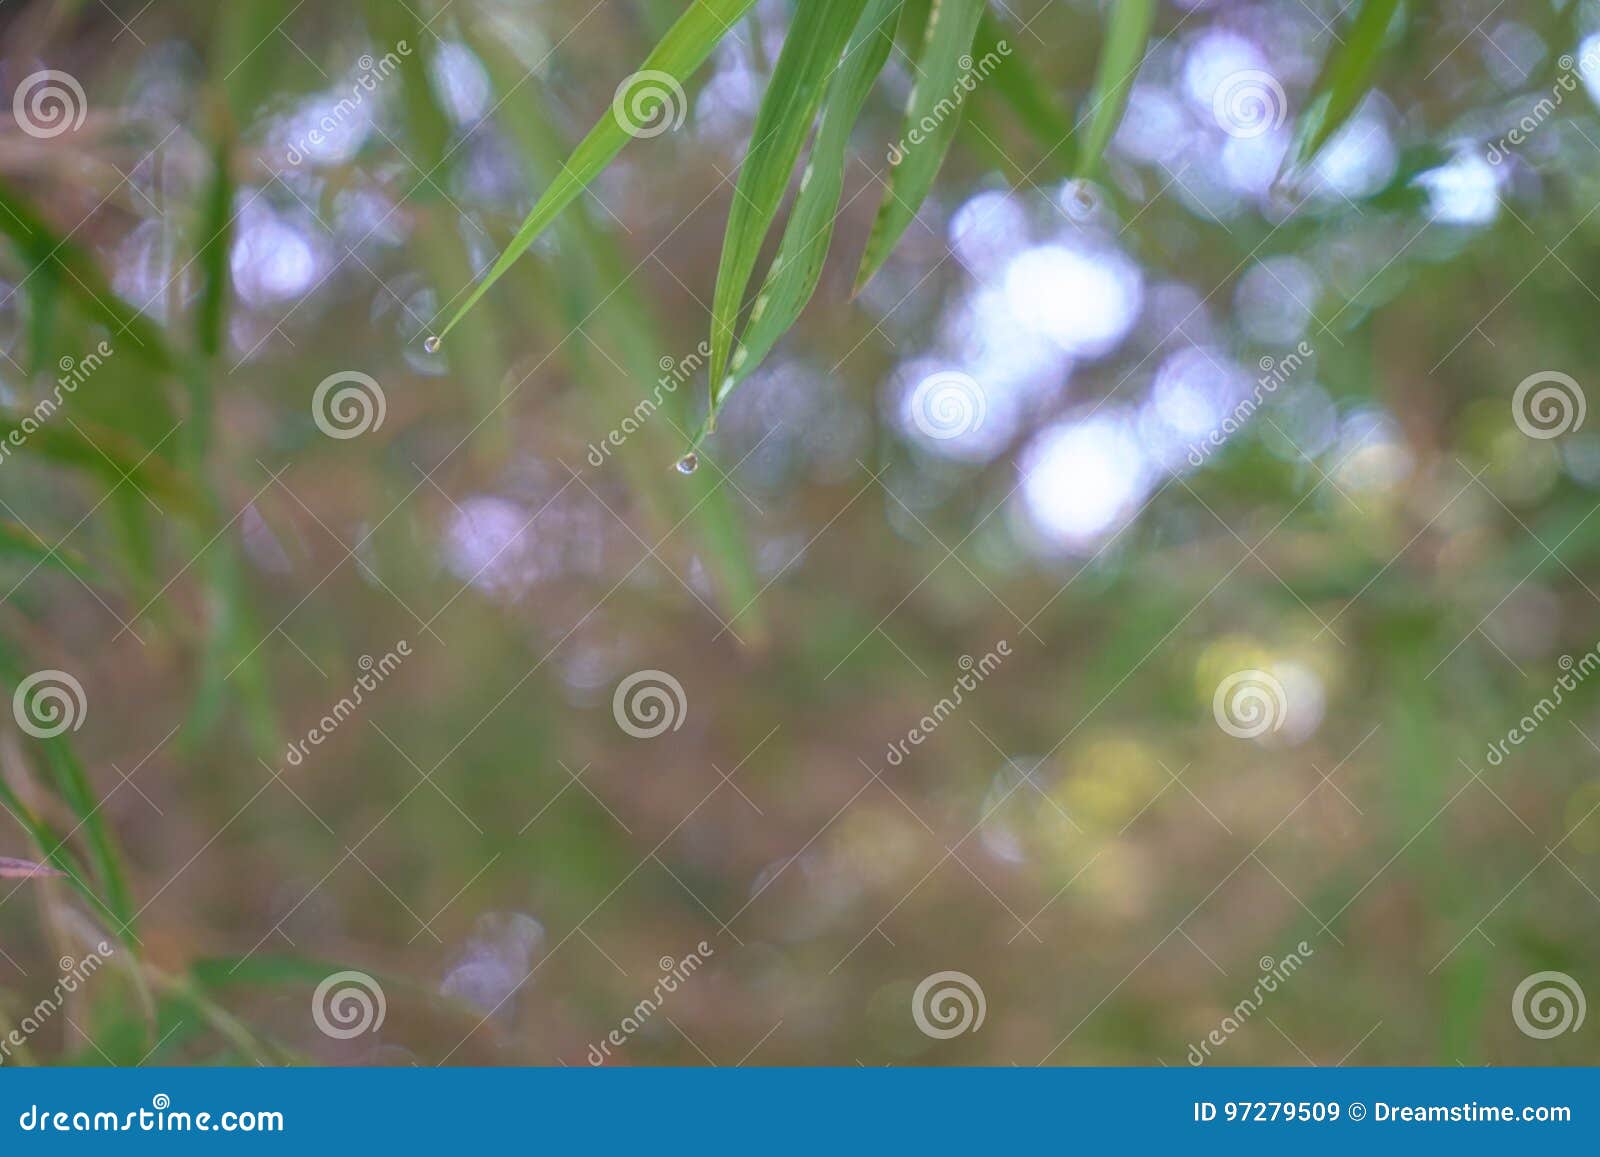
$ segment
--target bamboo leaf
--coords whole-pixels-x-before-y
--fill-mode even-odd
[[[179,363],[157,326],[117,296],[91,256],[71,240],[58,234],[15,191],[0,183],[0,234],[10,237],[29,268],[29,276],[55,278],[55,287],[76,299],[86,314],[111,330],[120,348],[126,338],[138,357],[158,370],[172,371]]]
[[[195,257],[200,273],[202,286],[195,316],[195,342],[198,354],[186,368],[189,403],[188,427],[184,438],[193,463],[202,463],[208,450],[212,426],[214,364],[224,344],[230,284],[230,257],[233,239],[233,206],[235,187],[231,172],[232,142],[229,130],[220,131],[212,151],[212,176],[205,198]]]
[[[818,284],[833,233],[835,216],[842,188],[851,130],[893,46],[893,21],[901,0],[871,0],[859,19],[844,60],[831,82],[820,127],[777,255],[751,311],[750,318],[730,375],[712,380],[720,383],[713,393],[708,425],[732,391],[757,367],[800,314]]]
[[[33,454],[65,466],[97,474],[114,486],[124,481],[138,488],[171,512],[197,518],[202,504],[191,483],[157,454],[143,452],[117,431],[84,422],[42,422],[30,411],[0,410],[0,442],[8,441],[21,452]]]
[[[665,349],[657,323],[615,237],[598,227],[588,206],[579,201],[555,228],[562,242],[550,253],[555,283],[569,311],[566,328],[589,324],[607,349],[616,350],[629,379],[612,390],[603,370],[591,379],[601,383],[599,391],[583,393],[583,404],[607,408],[607,422],[619,403],[625,410],[638,403],[629,388],[659,387],[661,367],[656,356]],[[662,401],[666,429],[646,431],[645,454],[619,456],[619,462],[643,503],[655,513],[662,536],[690,512],[695,512],[696,531],[706,546],[703,558],[727,606],[735,608],[753,603],[761,586],[729,487],[702,483],[703,491],[692,483],[660,487],[660,459],[681,452],[677,431],[692,425],[690,391],[675,389]],[[536,107],[507,126],[508,136],[520,146],[532,181],[559,170],[568,145],[544,110]],[[515,90],[526,69],[493,35],[493,26],[481,26],[469,37],[500,92]],[[745,615],[743,633],[753,641],[764,635],[758,608]],[[562,351],[576,360],[587,343],[567,343]]]
[[[672,99],[675,88],[680,96],[682,81],[698,68],[733,25],[756,0],[696,0],[660,41],[636,73],[617,90],[618,99],[571,154],[558,177],[547,188],[503,252],[433,340],[441,341],[564,209],[571,203],[634,136],[622,118],[628,111],[628,95],[645,95],[645,89],[636,87],[630,94],[630,80],[658,86],[650,93]]]
[[[1312,89],[1312,96],[1298,118],[1293,139],[1284,160],[1279,179],[1290,177],[1302,171],[1313,161],[1320,150],[1356,109],[1368,91],[1390,27],[1400,0],[1365,0],[1341,42],[1336,43],[1330,52]]]
[[[959,124],[962,104],[974,84],[971,53],[984,4],[981,0],[942,0],[931,7],[917,70],[919,75],[908,103],[903,141],[892,148],[889,186],[870,235],[855,287],[858,292],[877,272],[909,226],[929,192]]]
[[[35,565],[46,565],[74,574],[82,575],[88,570],[87,563],[77,552],[62,546],[53,546],[22,524],[0,519],[0,557],[16,559]]]
[[[726,373],[744,293],[767,234],[778,211],[799,154],[845,44],[865,5],[865,0],[812,0],[797,7],[755,122],[751,144],[739,174],[727,224],[712,306],[710,381],[720,392]]]
[[[1071,171],[1075,163],[1076,131],[1072,122],[1033,72],[1023,54],[1017,52],[1009,38],[1010,30],[991,10],[986,9],[980,22],[973,50],[973,56],[981,60],[992,56],[999,61],[985,83],[1009,105],[1017,121],[1033,136],[1050,159],[1063,150],[1066,155],[1060,160],[1051,160],[1051,167],[1065,173]]]
[[[1146,52],[1156,6],[1154,0],[1121,0],[1112,5],[1093,85],[1090,122],[1074,169],[1080,178],[1092,176],[1101,163],[1104,152],[1121,118],[1135,77]]]
[[[85,771],[66,735],[38,737],[34,742],[57,790],[79,820],[75,830],[82,832],[103,896],[93,894],[75,875],[73,883],[114,921],[118,936],[132,934],[137,914],[123,866],[122,858]],[[23,684],[27,668],[6,640],[0,639],[0,681],[13,688]],[[28,824],[46,857],[67,871],[72,865],[61,856],[65,849],[60,841],[44,843],[51,836],[42,824]],[[3,794],[9,804],[14,795],[8,787]]]

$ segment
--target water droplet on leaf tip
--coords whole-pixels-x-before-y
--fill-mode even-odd
[[[678,460],[675,467],[680,474],[690,475],[696,472],[699,466],[698,455],[691,451]]]
[[[436,352],[441,348],[442,340],[437,336],[428,336],[423,343],[426,352],[432,353]]]

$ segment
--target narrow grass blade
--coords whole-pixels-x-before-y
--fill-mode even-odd
[[[78,822],[76,828],[86,843],[102,895],[94,895],[74,876],[81,892],[92,899],[114,921],[117,936],[132,935],[136,912],[120,854],[83,767],[66,737],[58,736],[35,739],[30,746],[39,751],[56,790],[71,809]],[[0,680],[13,689],[23,682],[28,668],[5,640],[0,640]],[[46,858],[65,870],[72,866],[61,858],[64,849],[60,842],[40,844]],[[41,826],[35,833],[49,838]]]
[[[618,358],[627,375],[613,387],[604,366],[592,374],[576,369],[575,378],[601,383],[597,392],[583,391],[582,404],[606,425],[637,405],[644,390],[656,395],[663,372],[658,357],[666,348],[654,315],[631,273],[633,266],[614,236],[599,227],[589,206],[580,201],[554,228],[560,242],[549,255],[553,282],[569,312],[564,329],[584,326]],[[647,452],[620,456],[619,463],[640,501],[651,511],[657,527],[655,537],[664,537],[692,511],[694,531],[706,547],[702,556],[724,605],[731,610],[754,602],[760,586],[747,537],[740,525],[731,488],[679,479],[667,488],[659,485],[663,463],[682,451],[679,431],[692,425],[692,405],[686,380],[661,400],[663,427],[641,430]],[[531,180],[540,182],[558,170],[570,147],[544,109],[536,107],[506,126],[508,137],[519,147]],[[503,44],[492,41],[493,26],[479,25],[468,40],[484,61],[498,92],[514,90],[526,68]],[[742,620],[741,634],[755,645],[763,635],[762,624],[754,610]],[[587,342],[563,344],[561,354],[576,361],[586,353]]]
[[[94,908],[103,909],[105,905],[83,881],[86,872],[83,865],[76,860],[63,835],[31,812],[4,776],[0,774],[0,804],[23,827],[41,855],[47,858],[56,870],[53,874],[65,876],[75,889],[89,901]]]
[[[69,424],[39,423],[30,411],[0,409],[0,441],[13,440],[28,454],[103,477],[113,485],[125,481],[149,495],[170,513],[192,518],[198,516],[203,506],[191,482],[158,455],[146,453],[116,431],[82,421]]]
[[[1112,5],[1093,85],[1090,121],[1075,166],[1075,174],[1081,178],[1091,177],[1102,162],[1104,152],[1121,118],[1136,74],[1145,55],[1155,12],[1155,0],[1121,0]]]
[[[192,463],[203,463],[209,446],[212,427],[214,363],[224,344],[231,278],[230,261],[235,187],[231,172],[232,141],[225,131],[219,134],[212,151],[212,176],[205,196],[195,260],[201,274],[201,292],[195,315],[195,342],[198,354],[186,369],[189,405],[185,442]]]
[[[919,74],[908,103],[903,140],[891,148],[889,185],[869,238],[855,287],[857,292],[875,275],[913,220],[928,193],[957,130],[963,103],[979,82],[972,70],[971,52],[984,6],[982,0],[941,0],[931,7],[917,69]]]
[[[998,61],[985,83],[985,90],[991,89],[1010,107],[1017,122],[1035,139],[1051,169],[1064,174],[1071,171],[1076,162],[1076,135],[1073,123],[1030,68],[1025,53],[1016,51],[1012,29],[987,8],[980,21],[972,53],[979,60]]]
[[[729,213],[712,306],[710,380],[717,391],[722,390],[744,294],[766,237],[782,201],[793,170],[848,37],[859,19],[866,0],[812,0],[798,5],[755,121],[750,147],[742,165]]]
[[[1320,150],[1355,110],[1368,91],[1390,27],[1400,0],[1364,0],[1354,20],[1344,33],[1342,41],[1334,44],[1312,89],[1312,96],[1297,120],[1294,136],[1279,175],[1280,179],[1290,178],[1301,172],[1313,161]]]
[[[618,109],[627,110],[627,80],[613,105],[572,153],[559,175],[547,188],[502,254],[435,336],[441,341],[550,224],[633,138]],[[669,89],[678,86],[703,63],[716,45],[757,0],[696,0],[650,53],[634,77],[661,74],[646,78]]]
[[[831,241],[843,180],[851,131],[893,46],[894,18],[902,0],[871,0],[859,19],[844,60],[831,82],[822,119],[779,249],[751,311],[746,330],[727,377],[712,379],[720,383],[712,395],[708,427],[732,391],[759,365],[782,335],[792,326],[816,289]]]
[[[0,183],[0,234],[10,237],[29,268],[28,278],[47,276],[57,278],[59,289],[76,300],[87,315],[110,329],[117,347],[127,346],[149,366],[168,372],[179,363],[157,326],[117,296],[93,259],[74,242],[60,235],[35,213],[26,200],[5,185]]]
[[[84,577],[88,569],[86,561],[77,553],[66,547],[54,547],[20,523],[0,520],[0,558],[16,559],[29,564],[49,566]]]

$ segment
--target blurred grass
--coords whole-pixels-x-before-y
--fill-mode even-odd
[[[1111,143],[1154,20],[1157,50],[1191,18],[1153,5],[1023,14],[946,0],[923,52],[930,5],[906,4],[879,88],[917,94],[906,114],[867,93],[880,61],[823,99],[849,20],[772,58],[783,5],[705,5],[615,4],[598,13],[365,2],[357,14],[254,1],[153,13],[136,43],[88,4],[31,3],[6,26],[8,63],[68,56],[92,95],[93,135],[14,144],[0,187],[11,312],[1,437],[27,437],[1,471],[0,557],[16,582],[0,624],[0,681],[11,688],[39,667],[81,666],[92,706],[82,735],[5,740],[0,799],[19,827],[3,850],[47,860],[67,879],[16,884],[2,929],[28,960],[66,953],[84,920],[118,941],[118,964],[82,1019],[94,1048],[63,1033],[31,1040],[25,1060],[294,1063],[336,1056],[306,1023],[306,992],[338,968],[363,967],[389,992],[405,1058],[544,1062],[580,1054],[670,950],[714,938],[720,965],[682,1012],[696,1040],[640,1039],[642,1059],[737,1058],[781,1018],[788,1028],[762,1060],[936,1059],[900,1022],[904,982],[948,963],[986,978],[998,1030],[936,1058],[1149,1061],[1178,1054],[1228,1009],[1259,955],[1316,939],[1318,988],[1285,995],[1281,1017],[1316,1057],[1336,1058],[1375,1020],[1391,1027],[1362,1055],[1440,1063],[1593,1058],[1582,1040],[1537,1053],[1502,1024],[1506,974],[1538,960],[1579,972],[1596,945],[1580,909],[1597,848],[1517,891],[1538,846],[1575,835],[1592,775],[1592,694],[1528,752],[1525,778],[1462,777],[1543,684],[1550,656],[1596,637],[1584,580],[1600,546],[1590,492],[1533,448],[1515,460],[1478,434],[1479,410],[1538,362],[1580,365],[1587,331],[1564,273],[1535,263],[1546,238],[1586,281],[1600,238],[1586,208],[1600,181],[1585,169],[1478,238],[1453,240],[1317,304],[1318,376],[1338,401],[1387,405],[1420,465],[1401,492],[1312,501],[1323,469],[1250,443],[1231,447],[1093,560],[1031,559],[1003,506],[1017,485],[1005,458],[967,468],[908,449],[876,395],[896,362],[947,324],[930,311],[889,331],[887,302],[938,302],[949,288],[944,235],[920,227],[996,176],[1094,175],[1127,219],[1115,235],[1157,276],[1221,287],[1258,251],[1305,252],[1424,212],[1413,178],[1445,158],[1454,130],[1411,141],[1385,190],[1290,220],[1216,215],[1136,177]],[[1214,734],[1198,677],[1222,646],[1313,663],[1341,708],[1303,749],[1240,749]],[[1391,67],[1384,52],[1448,49],[1452,21],[1373,1],[1352,12],[1309,88],[1287,171],[1303,175]],[[725,392],[679,387],[592,484],[573,469],[711,326],[725,358],[752,277],[783,306],[744,329],[754,373],[690,479],[670,469]],[[408,43],[376,136],[317,177],[279,169],[270,127],[314,94],[337,90],[353,56]],[[266,209],[300,219],[343,269],[270,316],[235,285],[241,229]],[[429,977],[458,974],[479,913],[536,912],[548,939],[493,1017]],[[617,82],[640,60],[684,79],[694,125],[731,117],[743,139],[671,138],[629,149],[610,109]],[[880,752],[950,687],[953,656],[981,654],[1002,636],[1020,653],[916,766],[887,772]],[[1514,678],[1490,651],[1435,675],[1434,662],[1530,577],[1561,612]],[[616,736],[606,712],[617,671],[655,664],[683,678],[691,707],[684,733],[647,747]],[[382,377],[392,413],[372,439],[333,447],[310,432],[303,403],[330,369],[359,365]],[[423,652],[302,774],[282,767],[285,743],[402,636]],[[1004,39],[1013,46],[966,110],[879,187],[877,155]],[[138,69],[181,72],[183,129],[147,180],[138,94]],[[57,420],[25,432],[27,400],[103,336],[115,350]],[[1531,302],[1491,350],[1452,362],[1447,350],[1512,287]],[[1469,530],[1444,517],[1460,463],[1512,487],[1504,507],[1473,489]],[[173,248],[150,302],[126,289],[141,225]],[[481,113],[462,118],[441,78],[459,48],[481,69]],[[1500,895],[1530,897],[1500,945],[1470,932]],[[493,501],[510,495],[542,553],[492,532]],[[818,193],[795,201],[773,266],[760,268],[790,193],[809,164]],[[1111,395],[1144,361],[1076,375],[1073,390]],[[365,194],[380,222],[358,239],[330,222]],[[793,104],[757,102],[766,75],[794,68]],[[5,977],[0,1012],[30,1008],[31,978]],[[1296,1061],[1265,1033],[1229,1057]],[[860,246],[880,282],[845,304]],[[132,168],[106,197],[90,161]],[[430,362],[421,343],[448,316],[451,338]],[[1326,768],[1363,808],[1354,819],[1323,781]],[[156,743],[177,718],[189,723],[171,752]],[[1277,828],[1301,804],[1318,823]]]

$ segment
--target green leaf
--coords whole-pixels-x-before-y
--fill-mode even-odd
[[[205,196],[194,259],[201,276],[201,290],[195,314],[195,342],[198,354],[186,368],[189,403],[188,428],[185,432],[185,441],[192,463],[203,463],[210,442],[213,408],[214,364],[224,346],[231,279],[230,262],[233,237],[233,208],[235,185],[232,176],[232,138],[226,130],[220,132],[212,150],[212,176]]]
[[[1112,5],[1093,85],[1091,118],[1074,171],[1081,178],[1092,176],[1100,164],[1105,150],[1121,118],[1135,77],[1145,55],[1156,7],[1154,0],[1120,0]]]
[[[157,454],[144,452],[117,431],[82,421],[41,421],[33,411],[0,410],[0,442],[10,442],[13,448],[8,456],[23,454],[34,455],[68,467],[99,475],[113,486],[125,481],[148,495],[169,513],[197,518],[203,504],[189,480]]]
[[[82,575],[88,568],[83,557],[67,547],[53,547],[28,528],[19,523],[0,520],[0,558],[12,558],[36,565],[48,565],[69,573]]]
[[[1000,61],[985,84],[985,91],[993,90],[1009,105],[1018,123],[1030,133],[1043,149],[1053,168],[1065,174],[1073,169],[1077,129],[1031,69],[1024,54],[1015,51],[1008,26],[987,8],[980,22],[972,54],[980,60],[994,54]],[[1062,150],[1067,155],[1061,160],[1054,159]],[[1019,175],[1027,170],[1018,167]]]
[[[1280,180],[1304,171],[1320,150],[1355,110],[1367,93],[1388,32],[1400,0],[1364,0],[1353,22],[1330,52],[1312,89],[1312,96],[1297,120],[1294,136],[1280,171]]]
[[[969,56],[984,9],[983,0],[941,0],[931,8],[917,67],[918,76],[908,103],[903,138],[889,153],[892,167],[888,188],[871,232],[855,286],[857,293],[875,275],[913,220],[929,191],[959,124],[963,102],[988,73]],[[998,62],[998,57],[989,62],[989,72]]]
[[[505,250],[437,334],[441,341],[565,208],[572,202],[633,137],[619,115],[619,106],[626,109],[625,97],[632,81],[639,78],[671,88],[679,85],[703,63],[714,47],[757,0],[696,0],[661,40],[636,73],[617,90],[619,98],[571,154],[558,177],[546,189]],[[644,74],[663,74],[655,78]]]
[[[550,282],[569,311],[563,332],[583,324],[604,349],[615,351],[628,380],[615,383],[602,365],[588,371],[577,368],[588,343],[565,343],[561,352],[573,360],[576,378],[597,382],[597,390],[581,392],[581,402],[603,424],[610,424],[619,408],[627,411],[639,402],[638,389],[658,390],[662,371],[658,358],[666,349],[656,320],[617,238],[599,227],[589,206],[580,202],[554,227],[561,242],[549,252]],[[675,388],[661,401],[665,427],[642,431],[642,453],[618,456],[629,483],[658,522],[657,537],[664,537],[691,512],[695,517],[695,532],[705,545],[702,558],[725,605],[732,610],[755,601],[760,586],[745,533],[738,520],[734,495],[728,487],[684,479],[667,488],[659,485],[662,460],[682,452],[678,431],[691,425],[693,404],[688,388]],[[509,138],[519,146],[531,179],[537,182],[558,171],[569,146],[544,108],[535,106],[506,126]],[[481,24],[469,32],[469,43],[484,61],[498,92],[515,91],[527,68],[495,35],[494,25]],[[753,611],[742,618],[742,633],[750,641],[763,635],[760,617]]]
[[[0,183],[0,234],[10,237],[29,268],[28,277],[52,277],[51,292],[57,288],[76,299],[86,314],[111,330],[113,344],[121,349],[126,339],[137,356],[156,369],[169,372],[178,365],[178,358],[169,348],[158,326],[117,296],[91,256],[71,240],[58,234],[19,196],[8,187]],[[154,397],[162,398],[158,391],[152,391]]]
[[[822,119],[778,252],[754,305],[730,375],[712,380],[720,383],[713,392],[707,427],[729,395],[757,367],[800,314],[818,284],[830,244],[842,186],[851,131],[894,43],[893,20],[902,0],[871,0],[858,22],[844,60],[831,82]]]
[[[810,0],[798,5],[755,121],[750,148],[742,165],[729,213],[712,306],[710,381],[719,392],[726,373],[744,293],[830,79],[838,67],[840,54],[865,5],[865,0]]]
[[[44,842],[53,836],[40,822],[24,820],[48,860],[70,876],[80,892],[97,904],[114,923],[118,937],[131,936],[137,915],[119,849],[109,829],[86,772],[66,735],[45,736],[34,740],[30,746],[38,750],[56,788],[78,821],[73,832],[83,835],[103,896],[92,893],[81,879],[72,872],[73,864],[64,858],[64,841]],[[29,675],[29,667],[4,639],[0,638],[0,681],[12,689],[20,686]],[[9,785],[1,796],[19,819],[28,813],[18,811]]]

